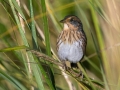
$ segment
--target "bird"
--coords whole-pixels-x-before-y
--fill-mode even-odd
[[[57,39],[57,52],[58,56],[64,67],[62,68],[67,69],[67,66],[65,62],[68,61],[71,63],[71,67],[78,67],[77,64],[79,62],[82,60],[85,54],[86,47],[87,43],[87,40],[86,35],[83,29],[83,26],[81,21],[77,16],[73,15],[66,15],[64,19],[60,21],[60,22],[64,24],[63,29],[59,35]]]

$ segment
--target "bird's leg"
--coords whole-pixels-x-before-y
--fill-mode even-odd
[[[71,68],[78,68],[78,67],[77,63],[69,63],[71,64]]]
[[[62,60],[63,69],[67,71],[68,69],[67,65],[66,64],[65,60]]]

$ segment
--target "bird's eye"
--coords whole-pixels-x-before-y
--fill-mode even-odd
[[[80,25],[79,21],[73,18],[71,18],[70,23],[75,26],[79,26]]]
[[[72,17],[70,21],[73,22],[74,20]]]

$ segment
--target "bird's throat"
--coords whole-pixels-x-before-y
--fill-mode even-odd
[[[64,29],[62,30],[69,30],[69,28],[67,24],[65,22],[64,25]]]

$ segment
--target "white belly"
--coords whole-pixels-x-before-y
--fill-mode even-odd
[[[83,56],[83,51],[81,45],[80,47],[78,42],[74,42],[73,44],[64,43],[66,44],[62,43],[60,45],[58,51],[58,55],[61,61],[62,60],[67,60],[71,62],[75,63],[81,60]],[[82,41],[78,41],[80,42]],[[80,43],[80,44],[81,44],[82,43]]]

